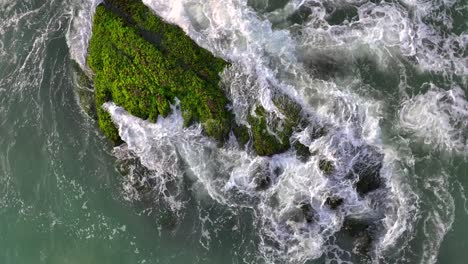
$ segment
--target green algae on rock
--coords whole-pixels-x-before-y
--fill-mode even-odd
[[[287,150],[291,147],[290,138],[295,129],[299,128],[301,117],[301,107],[287,96],[283,95],[277,95],[272,99],[275,105],[283,117],[283,119],[272,113],[268,113],[262,106],[256,106],[255,115],[251,115],[249,118],[249,122],[252,130],[253,144],[254,148],[258,155],[263,156],[269,156],[283,152]]]
[[[108,113],[100,107],[104,102],[111,101],[124,108],[132,115],[155,122],[159,115],[166,117],[171,111],[170,104],[174,104],[176,99],[180,100],[180,104],[185,125],[200,121],[206,134],[220,142],[224,142],[232,131],[243,148],[251,140],[254,151],[261,156],[269,156],[283,152],[290,148],[290,138],[294,130],[299,125],[301,107],[285,95],[277,95],[273,100],[283,118],[268,112],[260,106],[256,106],[255,114],[248,118],[250,133],[247,127],[235,123],[233,115],[227,108],[228,100],[221,88],[220,74],[229,63],[214,56],[208,51],[200,47],[178,27],[167,23],[154,14],[140,1],[107,0],[97,7],[94,18],[92,36],[89,47],[88,64],[94,73],[95,101],[99,126],[107,137],[116,144],[121,142],[118,132]]]
[[[215,57],[209,52],[199,47],[179,28],[164,22],[155,15],[140,1],[108,0],[97,7],[94,18],[92,36],[89,47],[88,64],[94,73],[95,101],[97,107],[99,127],[112,142],[119,142],[118,132],[107,113],[100,106],[107,101],[112,101],[123,107],[133,115],[154,122],[159,115],[166,117],[170,112],[170,104],[175,102],[175,98],[179,99],[185,123],[201,122],[206,134],[222,142],[228,136],[231,124],[231,116],[226,107],[228,102],[219,85],[220,81],[219,74],[228,63]]]

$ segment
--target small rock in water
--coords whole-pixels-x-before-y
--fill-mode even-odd
[[[334,210],[338,208],[339,206],[343,204],[344,201],[343,198],[334,196],[330,197],[327,197],[325,203],[327,205],[332,209]]]
[[[324,172],[324,174],[328,175],[332,173],[334,169],[334,167],[332,161],[327,160],[323,159],[322,158],[319,162],[319,169]]]
[[[370,225],[367,221],[360,219],[348,218],[344,220],[343,227],[343,228],[350,236],[355,238],[360,236],[362,234],[368,229]]]
[[[375,230],[373,224],[367,220],[361,219],[347,218],[343,224],[343,228],[346,232],[348,234],[355,239],[353,243],[354,246],[353,251],[354,253],[359,254],[363,256],[368,256],[372,246],[373,240],[373,236],[372,234]]]
[[[296,142],[294,145],[294,149],[295,147],[297,157],[300,161],[305,162],[310,158],[311,154],[311,153],[308,147],[304,145],[299,142]]]
[[[257,191],[264,190],[270,187],[271,183],[271,180],[269,176],[264,174],[263,174],[261,175],[260,175],[254,179],[255,185],[256,185],[256,189]]]
[[[283,221],[287,221],[289,220],[297,223],[302,222],[305,220],[304,214],[300,208],[291,208],[293,209],[289,210],[285,213],[282,216]]]
[[[300,210],[301,209],[305,219],[307,223],[310,223],[314,221],[316,217],[316,213],[311,204],[309,203],[301,203],[299,206]]]
[[[311,134],[311,139],[315,140],[319,138],[323,137],[328,133],[327,128],[326,128],[322,126],[320,127],[318,127],[314,128],[312,133]]]
[[[177,217],[175,213],[168,209],[160,209],[160,211],[157,217],[157,223],[163,227],[164,228],[171,230],[175,229],[177,225]]]
[[[353,252],[357,254],[363,255],[365,256],[369,254],[372,244],[372,238],[369,233],[366,233],[361,236],[357,238],[356,239],[354,242],[354,247]]]
[[[252,172],[253,182],[255,186],[255,190],[258,191],[265,190],[271,186],[271,179],[269,169],[267,164],[261,163],[263,164],[259,164],[256,168],[254,168]]]
[[[351,171],[351,177],[357,180],[354,185],[357,191],[361,196],[378,189],[382,186],[382,180],[380,175],[380,171],[382,167],[383,155],[372,148],[366,148],[363,155],[361,155],[353,165]]]

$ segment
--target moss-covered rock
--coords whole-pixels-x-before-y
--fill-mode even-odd
[[[286,150],[290,147],[288,133],[277,133],[283,131],[275,131],[276,135],[269,129],[274,126],[268,124],[269,118],[268,114],[263,107],[257,106],[255,111],[255,115],[250,116],[248,120],[251,126],[253,140],[253,144],[254,148],[258,155],[263,156],[268,156],[280,153]]]
[[[233,132],[236,138],[238,143],[241,148],[244,148],[247,143],[249,142],[250,138],[249,132],[248,128],[242,125],[238,125],[235,123],[234,122],[232,129]]]
[[[154,14],[140,1],[107,0],[97,7],[94,18],[92,36],[89,48],[88,64],[95,74],[94,78],[95,94],[99,126],[108,138],[114,142],[119,142],[119,135],[107,112],[100,107],[105,101],[112,101],[123,107],[133,115],[145,119],[155,121],[159,115],[166,116],[170,113],[170,103],[174,103],[175,97],[179,99],[184,115],[185,123],[201,122],[206,133],[222,142],[228,135],[230,130],[231,118],[230,114],[226,108],[227,100],[219,86],[220,80],[219,73],[223,70],[227,63],[198,46],[179,28],[164,22]]]
[[[297,140],[294,144],[294,148],[296,151],[296,155],[300,161],[306,162],[310,157],[312,155],[308,147],[304,145],[298,141]]]
[[[116,144],[120,142],[118,132],[109,115],[101,106],[104,102],[111,101],[124,108],[131,114],[140,118],[155,122],[160,114],[164,117],[171,113],[170,105],[179,99],[185,126],[198,122],[201,123],[206,134],[221,142],[227,139],[231,130],[243,148],[250,140],[256,153],[261,156],[268,156],[286,151],[290,148],[290,136],[299,125],[301,108],[287,96],[275,95],[273,100],[282,116],[277,116],[256,105],[254,114],[248,118],[249,128],[235,124],[232,113],[227,110],[228,101],[220,86],[220,72],[229,64],[221,59],[215,57],[208,51],[200,47],[178,27],[167,23],[154,14],[140,1],[106,0],[96,8],[93,24],[92,37],[90,41],[88,63],[94,74],[95,102],[99,126],[107,137]]]
[[[283,116],[282,118],[267,112],[262,106],[256,106],[255,115],[251,115],[249,118],[249,122],[252,130],[253,144],[254,148],[258,155],[263,156],[269,156],[283,152],[290,148],[290,138],[295,129],[300,129],[301,117],[301,107],[291,99],[284,95],[276,95],[273,99],[274,104]]]
[[[325,175],[329,175],[330,174],[334,171],[334,167],[333,162],[325,159],[321,159],[320,161],[319,159],[319,168]]]

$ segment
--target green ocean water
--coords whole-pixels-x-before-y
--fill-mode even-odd
[[[10,264],[49,263],[65,264],[72,263],[265,263],[258,251],[260,226],[255,222],[256,212],[248,208],[227,206],[216,202],[207,195],[199,195],[192,179],[186,179],[184,197],[185,208],[180,215],[168,215],[161,205],[149,199],[131,200],[125,189],[126,181],[117,168],[117,162],[112,152],[113,147],[99,131],[94,121],[86,115],[80,106],[76,89],[78,71],[70,53],[67,37],[73,19],[83,3],[72,0],[28,0],[12,2],[0,0],[0,263]],[[424,251],[439,251],[436,263],[465,264],[468,258],[468,166],[465,152],[450,154],[408,139],[414,158],[414,167],[409,168],[408,181],[419,197],[415,236],[402,249],[387,253],[387,263],[419,263]],[[387,76],[372,69],[372,65],[364,63],[358,68],[372,86],[375,82],[388,101],[398,102],[400,95],[393,89],[391,80],[387,83],[379,81]],[[456,83],[466,93],[466,76],[462,73],[449,78],[440,74],[417,74],[407,76],[415,87],[428,80],[441,84]],[[454,31],[467,32],[467,17],[454,15]],[[439,233],[424,223],[433,221],[431,217],[452,225],[444,225],[446,234]],[[383,134],[391,134],[392,121],[383,120]],[[440,248],[427,246],[422,242],[443,239]],[[397,115],[397,102],[384,110]],[[326,263],[326,255],[307,263]],[[416,88],[413,93],[417,94],[425,88]],[[388,76],[398,75],[398,72],[387,72]],[[388,136],[389,143],[395,137]],[[459,4],[466,11],[466,5]]]

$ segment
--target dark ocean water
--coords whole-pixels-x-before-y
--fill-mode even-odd
[[[465,263],[468,258],[468,120],[467,83],[468,3],[464,1],[296,1],[248,1],[144,0],[162,18],[180,26],[202,46],[234,64],[222,74],[238,122],[245,120],[245,108],[259,102],[267,109],[271,104],[270,91],[282,91],[298,101],[313,120],[334,127],[329,136],[313,142],[304,134],[295,135],[296,139],[334,161],[338,170],[344,170],[359,146],[371,146],[384,156],[382,172],[386,187],[364,198],[356,196],[347,182],[331,181],[320,174],[315,156],[307,163],[301,162],[290,152],[269,158],[260,158],[234,144],[221,148],[202,135],[199,127],[182,128],[178,112],[153,124],[134,118],[111,104],[107,105],[127,145],[114,150],[80,106],[78,96],[79,86],[79,64],[86,70],[85,59],[93,2],[28,0],[13,2],[0,0],[0,263],[268,263]],[[380,228],[368,258],[352,253],[351,240],[339,231],[345,218],[351,216],[376,218]],[[321,221],[311,225],[289,221],[285,218],[294,208],[297,196],[309,198]],[[251,189],[252,169],[262,166],[282,169],[270,190],[260,193]],[[342,196],[346,202],[338,212],[326,209],[320,201],[329,192]],[[142,179],[155,179],[154,191],[144,196],[137,193],[133,186]],[[116,169],[124,162],[132,166],[126,178]],[[272,196],[278,203],[271,205]]]

